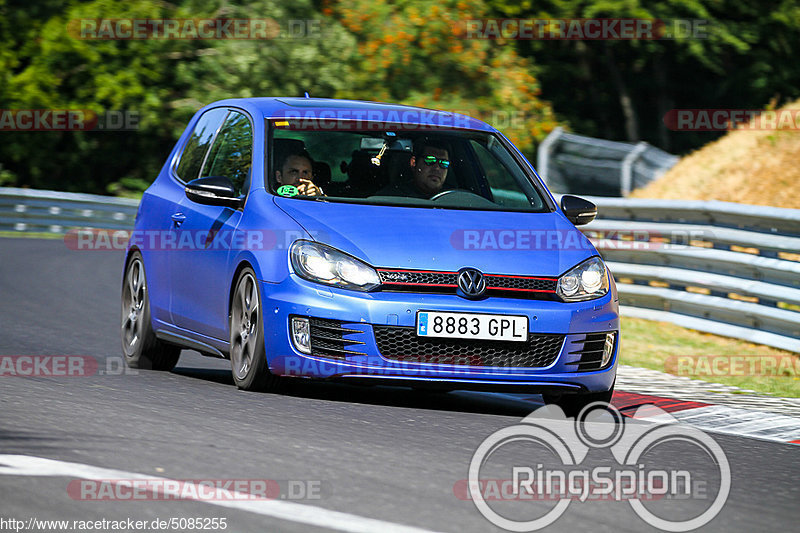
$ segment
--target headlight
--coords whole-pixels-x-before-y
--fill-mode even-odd
[[[328,246],[310,241],[298,240],[290,247],[290,257],[292,266],[296,274],[305,279],[315,282],[360,291],[369,291],[380,285],[380,279],[376,271],[365,263],[345,253]]]
[[[599,257],[592,257],[568,271],[559,278],[556,293],[565,301],[580,301],[598,298],[608,293],[609,287],[608,273],[604,263]]]

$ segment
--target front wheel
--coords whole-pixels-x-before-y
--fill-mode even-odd
[[[181,349],[175,346],[164,343],[157,339],[152,327],[148,289],[144,266],[141,253],[137,251],[132,254],[126,266],[122,292],[121,337],[124,357],[127,365],[132,368],[168,371],[174,368],[180,356]]]
[[[264,343],[264,329],[260,294],[254,273],[249,267],[242,271],[234,291],[229,320],[231,337],[230,346],[230,357],[234,382],[239,389],[254,391],[277,390],[280,378],[271,374],[267,367]]]

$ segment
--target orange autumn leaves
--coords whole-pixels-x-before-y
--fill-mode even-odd
[[[465,21],[486,16],[486,7],[479,2],[414,0],[398,5],[388,5],[365,0],[342,2],[329,0],[323,7],[323,13],[337,19],[346,29],[357,37],[360,60],[360,77],[352,82],[358,98],[397,102],[463,113],[487,121],[502,131],[525,152],[532,153],[536,144],[558,125],[549,103],[538,98],[541,92],[532,62],[518,55],[511,44],[497,40],[465,39]]]

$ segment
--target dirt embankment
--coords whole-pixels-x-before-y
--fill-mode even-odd
[[[680,160],[672,169],[656,181],[643,188],[633,191],[630,197],[699,200],[717,200],[800,209],[800,130],[753,130],[740,129],[731,132]],[[787,105],[782,109],[800,110],[800,100]]]

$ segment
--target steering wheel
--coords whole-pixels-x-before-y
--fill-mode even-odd
[[[447,195],[454,193],[467,193],[473,195],[475,194],[470,191],[465,189],[449,189],[438,193],[429,199],[431,201],[435,201]]]

